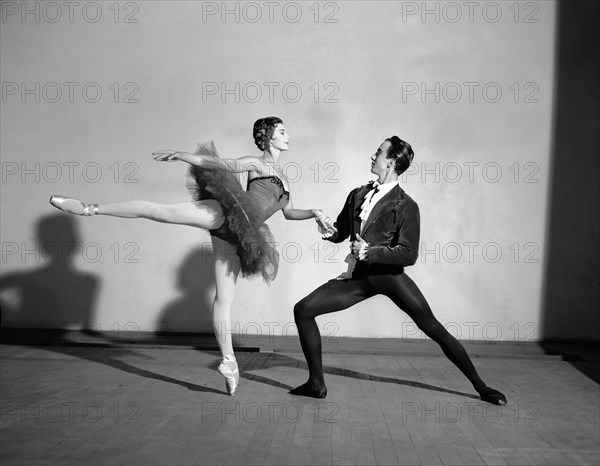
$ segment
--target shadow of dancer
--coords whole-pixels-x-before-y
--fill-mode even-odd
[[[211,243],[206,243],[190,253],[178,269],[177,282],[178,290],[182,293],[181,297],[168,304],[161,313],[158,325],[159,333],[180,332],[194,332],[213,333],[212,303],[214,298],[215,288],[214,255]]]
[[[36,241],[33,248],[25,242],[4,245],[4,253],[11,255],[19,254],[22,264],[33,259],[35,263],[46,262],[38,269],[10,273],[0,278],[0,291],[2,310],[2,327],[10,327],[56,329],[67,333],[69,326],[87,330],[90,326],[100,281],[96,275],[78,270],[75,265],[76,254],[81,253],[82,243],[73,219],[60,215],[48,215],[39,220],[36,227]]]

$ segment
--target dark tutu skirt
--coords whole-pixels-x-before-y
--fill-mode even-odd
[[[196,154],[214,157],[214,163],[208,162],[202,166],[193,165],[189,168],[187,187],[194,201],[213,199],[219,202],[225,217],[223,225],[217,229],[210,230],[211,235],[218,237],[233,245],[240,262],[240,269],[243,277],[250,277],[261,275],[268,284],[276,277],[278,269],[279,255],[275,248],[274,237],[265,222],[264,207],[251,195],[243,189],[234,172],[220,161],[218,153],[212,140],[198,145]]]

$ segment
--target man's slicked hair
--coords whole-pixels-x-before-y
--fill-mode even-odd
[[[391,145],[388,150],[387,158],[391,159],[395,159],[395,172],[399,175],[408,169],[414,157],[414,153],[410,144],[395,136],[386,139]]]

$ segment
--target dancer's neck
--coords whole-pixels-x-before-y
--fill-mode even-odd
[[[388,173],[380,175],[378,179],[379,184],[384,184],[396,182],[397,184],[399,177],[396,172],[388,172]]]
[[[272,148],[271,148],[269,149],[268,149],[263,152],[262,159],[265,164],[272,165],[279,165],[279,161],[280,151],[276,149]]]

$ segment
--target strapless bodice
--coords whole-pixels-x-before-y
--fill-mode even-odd
[[[261,223],[273,215],[277,211],[283,208],[289,202],[289,192],[286,190],[282,181],[279,177],[271,175],[272,176],[263,176],[254,178],[248,181],[247,188],[247,193],[255,198],[261,207],[263,215],[261,219],[255,219]]]

